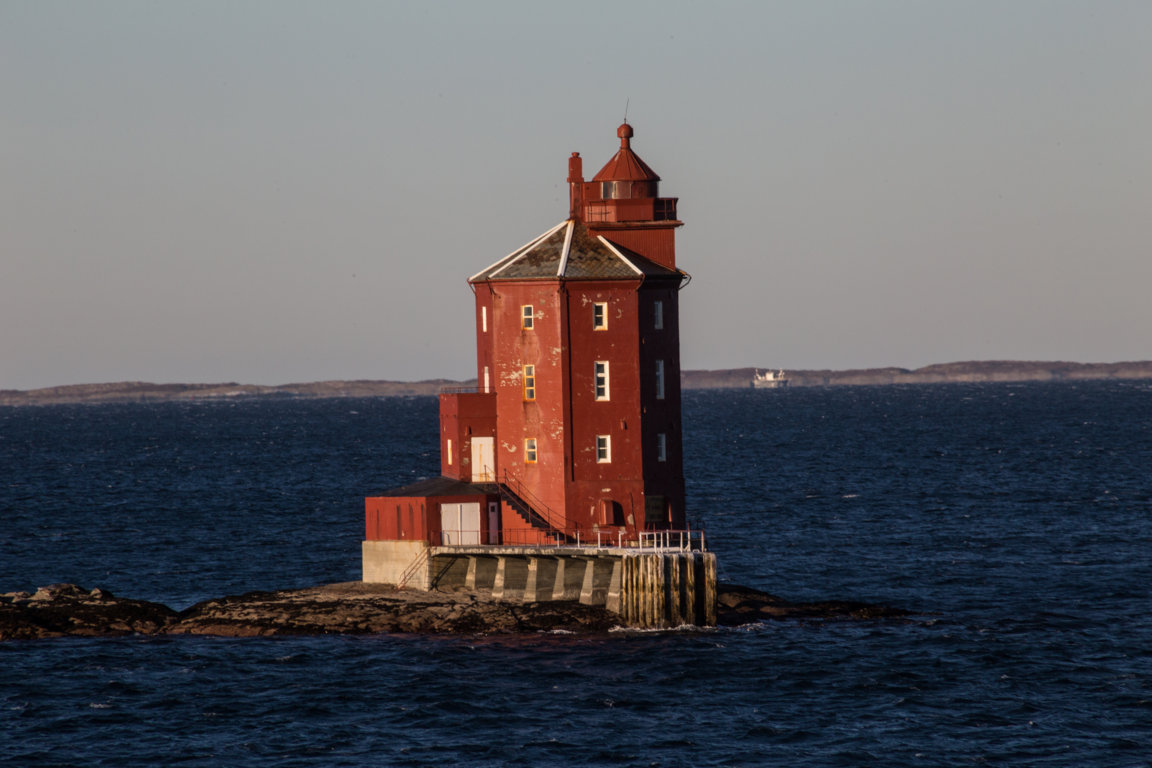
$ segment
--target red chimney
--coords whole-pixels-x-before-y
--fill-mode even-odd
[[[582,192],[583,188],[582,165],[582,160],[578,152],[573,152],[569,160],[569,169],[567,181],[570,187],[570,211],[569,218],[582,220]]]

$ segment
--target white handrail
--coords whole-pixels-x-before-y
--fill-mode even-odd
[[[619,528],[614,536],[610,532],[597,529],[595,539],[590,538],[592,531],[579,529],[549,532],[534,528],[526,528],[522,531],[550,536],[551,542],[543,545],[559,548],[635,549],[659,551],[707,551],[704,531],[700,530],[664,530],[635,532],[636,539],[625,540],[625,536],[632,536]],[[455,529],[442,529],[439,533],[439,547],[459,547],[496,546],[481,544],[482,531],[474,529],[461,530]],[[506,546],[538,546],[530,536],[520,540],[515,534],[521,529],[512,530],[511,539]],[[465,544],[465,539],[475,540]],[[429,542],[436,546],[435,539]]]

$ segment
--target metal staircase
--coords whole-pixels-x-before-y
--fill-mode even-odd
[[[511,477],[505,469],[502,480],[497,485],[501,499],[534,529],[560,543],[568,543],[571,539],[565,531],[565,520],[531,492],[518,478]]]

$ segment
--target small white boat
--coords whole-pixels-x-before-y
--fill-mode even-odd
[[[754,377],[752,383],[752,388],[779,388],[788,386],[789,380],[786,378],[783,370],[775,371],[766,371],[762,373],[757,369],[754,373]]]

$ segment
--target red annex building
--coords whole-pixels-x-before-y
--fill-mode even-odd
[[[602,538],[627,543],[644,531],[685,529],[685,499],[682,453],[678,294],[689,278],[675,263],[676,198],[659,197],[659,176],[631,149],[632,127],[626,123],[618,128],[619,150],[590,181],[585,181],[578,152],[569,158],[570,217],[468,279],[476,298],[477,388],[440,395],[441,476],[366,499],[366,540],[424,541],[434,546],[491,544],[524,545]]]

